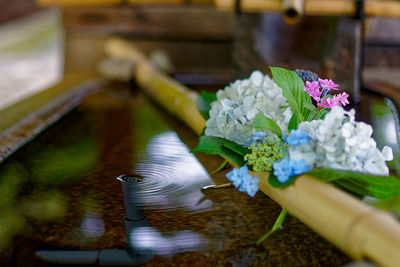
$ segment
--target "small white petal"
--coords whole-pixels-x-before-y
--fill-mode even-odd
[[[371,126],[363,122],[359,122],[357,125],[357,131],[359,136],[370,137],[372,136],[373,130]]]
[[[250,78],[251,82],[256,86],[258,87],[262,85],[263,81],[263,77],[264,77],[262,73],[259,71],[255,71],[251,74]]]
[[[389,161],[393,160],[393,155],[392,148],[387,146],[384,146],[382,150],[382,154],[383,156],[385,161]]]
[[[352,124],[348,122],[344,124],[341,130],[342,136],[345,138],[350,138],[353,134],[355,128],[354,128],[353,124]]]
[[[247,87],[251,84],[249,80],[246,79],[242,81],[240,85],[245,88],[246,87]]]

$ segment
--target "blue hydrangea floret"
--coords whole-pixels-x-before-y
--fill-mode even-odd
[[[277,178],[279,182],[283,183],[289,180],[290,177],[295,175],[299,175],[308,171],[312,169],[310,166],[306,165],[306,163],[304,159],[297,161],[292,159],[286,158],[285,158],[280,161],[273,164],[274,174]]]
[[[258,131],[253,135],[248,139],[248,140],[244,142],[244,145],[249,146],[250,146],[255,143],[259,140],[269,135],[268,132],[262,131]]]
[[[252,197],[255,195],[259,188],[258,187],[259,178],[251,176],[248,172],[248,168],[247,165],[242,166],[244,167],[239,168],[235,168],[230,172],[226,174],[226,176],[234,185],[237,188],[242,192],[245,192]]]
[[[273,163],[274,175],[277,176],[278,180],[282,183],[286,182],[290,177],[292,174],[292,168],[290,162],[291,161],[287,158],[285,158],[281,160],[281,161]]]
[[[303,159],[298,161],[294,160],[290,160],[291,168],[292,166],[292,171],[293,175],[299,175],[311,170],[312,168],[305,163],[307,162]]]
[[[307,132],[301,129],[295,130],[292,129],[289,136],[283,136],[284,142],[285,140],[288,144],[293,145],[296,147],[300,144],[305,144],[312,140],[312,139],[307,133]]]

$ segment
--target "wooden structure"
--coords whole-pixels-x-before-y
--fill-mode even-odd
[[[212,3],[212,0],[153,0],[126,0],[128,1],[122,0],[37,0],[37,3],[42,6],[50,6],[73,7],[77,7],[100,6],[107,6],[116,5],[120,4],[127,3],[131,5],[172,5],[189,3],[198,4],[203,4]]]
[[[356,12],[357,8],[353,0],[294,0],[285,1],[279,0],[239,0],[240,5],[239,8],[244,12],[265,12],[269,11],[274,12],[279,12],[287,10],[287,8],[291,8],[301,10],[297,12],[301,14],[303,13],[309,15],[337,15],[335,16],[346,15],[353,16]],[[364,0],[364,6],[365,14],[368,16],[395,17],[400,17],[400,3],[395,0]],[[215,0],[216,7],[222,10],[235,10],[236,0]]]

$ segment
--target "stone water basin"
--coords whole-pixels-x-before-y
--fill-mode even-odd
[[[1,212],[0,227],[1,244],[0,261],[3,266],[51,266],[57,263],[104,264],[116,265],[134,245],[137,253],[151,255],[147,257],[134,257],[132,262],[150,266],[342,266],[350,261],[348,257],[292,216],[288,216],[282,228],[260,246],[255,243],[273,224],[280,211],[280,206],[260,192],[253,198],[232,188],[201,191],[202,186],[227,182],[223,172],[210,177],[207,172],[214,170],[223,162],[221,158],[200,153],[192,154],[188,151],[195,147],[198,137],[187,127],[150,102],[139,90],[130,90],[125,86],[111,84],[85,98],[80,106],[1,164],[0,169]],[[127,228],[124,217],[126,215],[120,181],[115,178],[122,174],[136,174],[142,177],[130,202],[143,211],[147,221]],[[100,256],[111,251],[111,256]]]

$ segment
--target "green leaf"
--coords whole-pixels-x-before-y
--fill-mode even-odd
[[[232,141],[222,138],[221,137],[222,145],[222,146],[227,148],[242,156],[244,156],[250,153],[251,153],[251,149],[248,148],[240,145]]]
[[[400,216],[400,197],[393,197],[393,198],[382,200],[378,200],[378,201],[374,203],[370,203],[379,208],[386,210],[396,214],[399,218]]]
[[[318,112],[318,109],[311,103],[313,102],[305,101],[304,103],[304,107],[309,110],[311,111]]]
[[[259,245],[270,236],[275,232],[280,229],[283,223],[288,212],[289,211],[283,208],[282,209],[282,210],[274,224],[272,228],[263,236],[255,243],[258,245]]]
[[[316,112],[310,111],[308,115],[306,117],[306,121],[310,121],[316,118],[316,117],[318,113],[319,112]]]
[[[330,184],[334,184],[333,185],[340,188],[347,193],[352,195],[360,200],[362,200],[364,198],[365,194],[365,192],[363,193],[356,193],[357,190],[351,189],[351,187],[347,187],[347,188],[343,185],[344,184],[339,182],[342,180],[336,180],[338,181],[334,181]]]
[[[400,196],[400,182],[398,178],[393,176],[379,176],[360,173],[356,172],[336,170],[320,169],[314,169],[307,173],[323,181],[328,182],[334,182],[339,184],[348,190],[356,193],[371,196],[380,199],[385,199],[396,196]]]
[[[257,130],[260,131],[264,131],[269,130],[274,133],[279,137],[283,136],[282,135],[282,131],[278,125],[271,119],[267,117],[261,112],[259,113],[258,113],[254,119],[252,126]]]
[[[320,111],[316,117],[315,119],[324,119],[326,115],[330,110],[325,108],[325,109],[320,110]]]
[[[328,183],[332,183],[358,196],[371,196],[378,199],[386,199],[400,196],[400,182],[399,178],[392,176],[379,176],[360,173],[356,172],[337,170],[316,168],[306,173],[318,179]],[[283,188],[293,183],[297,176],[290,177],[289,180],[284,183],[279,182],[276,176],[271,172],[268,180],[270,185],[277,188]]]
[[[311,101],[310,97],[307,92],[304,91],[304,83],[301,79],[295,72],[281,68],[277,67],[270,67],[273,77],[274,82],[279,86],[282,90],[283,95],[287,100],[292,109],[292,112],[298,114],[300,122],[304,121],[304,115],[305,107],[304,109],[305,102]]]
[[[325,169],[315,168],[310,171],[306,173],[317,178],[325,182],[329,182],[327,183],[334,181],[343,177],[342,173],[340,172],[329,169]]]
[[[311,120],[313,117],[317,112],[312,111],[306,108],[304,108],[303,115],[305,119],[305,121],[311,121]]]
[[[269,174],[268,181],[271,186],[277,188],[284,188],[293,183],[297,176],[291,176],[286,182],[282,183],[278,180],[278,178],[272,173],[274,172],[270,172]]]
[[[296,113],[294,114],[293,114],[288,124],[288,130],[290,133],[290,130],[295,129],[297,129],[300,122],[299,123],[299,119]]]
[[[199,136],[201,137],[201,136],[205,135],[205,132],[207,128],[208,127],[204,127],[202,131]]]
[[[365,185],[361,185],[361,187],[359,184],[355,183],[349,179],[340,179],[332,183],[339,187],[357,196],[362,198],[363,196],[370,195],[370,193],[365,187]]]
[[[251,153],[251,150],[236,143],[232,141],[223,138],[211,136],[207,136],[203,135],[200,139],[198,146],[191,150],[191,152],[203,152],[209,154],[216,154],[231,160],[239,166],[243,166],[245,164],[244,155]]]
[[[200,95],[197,97],[196,102],[196,106],[201,115],[203,116],[205,120],[208,120],[209,118],[209,112],[211,108],[211,104],[212,102],[217,100],[216,94],[215,93],[211,93],[206,91],[202,91]]]

